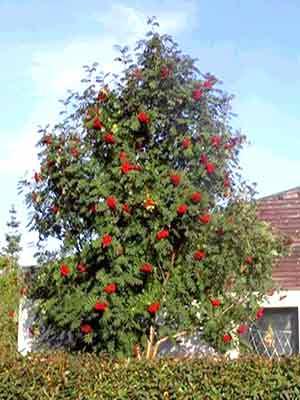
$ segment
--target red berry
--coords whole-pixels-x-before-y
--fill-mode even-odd
[[[169,77],[171,70],[165,65],[163,65],[161,69],[161,79],[165,79]]]
[[[122,162],[121,169],[122,173],[126,174],[132,171],[137,170],[137,168],[133,165],[128,162],[124,162],[123,164]]]
[[[251,256],[247,256],[245,260],[245,263],[249,265],[252,265],[253,263],[253,257]]]
[[[16,314],[15,311],[11,310],[9,312],[8,310],[8,315],[10,318],[14,318]]]
[[[223,181],[224,188],[229,188],[230,186],[230,182],[229,178],[224,178],[224,183]]]
[[[103,128],[104,127],[102,123],[98,117],[97,116],[94,120],[93,124],[93,128],[96,130],[99,130]]]
[[[55,161],[53,160],[48,159],[47,161],[47,165],[49,169],[50,168],[54,166],[55,165]]]
[[[263,317],[264,315],[264,310],[265,309],[261,308],[256,312],[256,318],[257,320]]]
[[[114,196],[110,196],[106,199],[106,203],[108,207],[112,210],[115,210],[117,205],[117,200]]]
[[[141,69],[137,68],[133,71],[133,76],[138,80],[142,80],[143,78],[142,72]]]
[[[213,85],[215,82],[213,79],[209,79],[203,82],[203,88],[207,89],[211,89]]]
[[[200,202],[202,198],[202,194],[199,192],[194,192],[191,196],[190,198],[193,203],[198,203]]]
[[[104,234],[102,238],[102,245],[103,247],[107,247],[111,244],[113,239],[111,235],[107,234]]]
[[[96,214],[97,212],[97,204],[93,203],[91,204],[90,204],[88,208],[89,210],[89,212],[93,213],[91,214]]]
[[[245,324],[241,324],[237,329],[237,333],[240,335],[242,335],[246,333],[247,333],[248,329],[248,326]]]
[[[54,214],[57,214],[59,211],[59,207],[55,205],[54,204],[51,208],[51,212]]]
[[[188,211],[188,206],[185,204],[181,204],[183,205],[178,206],[177,211],[178,215],[182,216],[183,215]]]
[[[27,294],[28,290],[26,287],[22,287],[20,290],[20,294],[23,296],[25,296]]]
[[[116,142],[116,140],[113,134],[112,133],[109,133],[105,134],[103,138],[104,140],[107,144],[115,144]]]
[[[215,170],[216,167],[215,166],[213,163],[208,162],[205,167],[208,174],[212,174]]]
[[[147,263],[143,264],[140,268],[140,272],[147,273],[151,273],[153,271],[153,267],[150,263]]]
[[[77,157],[81,154],[80,153],[78,149],[79,148],[73,147],[70,149],[70,153],[73,157]]]
[[[126,204],[123,204],[122,208],[123,212],[128,213],[126,214],[131,214],[131,209],[128,204],[124,203]]]
[[[62,277],[66,277],[70,275],[71,271],[68,265],[64,264],[61,264],[60,269],[60,273]]]
[[[140,112],[137,117],[140,123],[145,124],[145,125],[149,124],[150,120],[150,117],[148,113],[144,112]]]
[[[86,266],[82,263],[78,263],[76,267],[77,271],[82,273],[86,272]]]
[[[208,162],[208,158],[206,154],[202,154],[200,157],[200,163],[204,165],[205,166],[206,166]]]
[[[182,141],[181,145],[183,149],[188,149],[191,145],[191,139],[187,137],[188,138],[184,138]]]
[[[147,309],[149,313],[153,315],[157,313],[159,311],[160,307],[160,303],[156,302],[158,303],[154,303],[150,305],[149,305]]]
[[[194,91],[193,89],[192,96],[195,101],[199,101],[202,98],[203,94],[203,93],[201,89],[195,89]]]
[[[230,143],[226,143],[225,145],[224,143],[224,149],[227,150],[231,150],[233,147],[234,146]]]
[[[42,140],[43,144],[50,145],[52,144],[52,136],[50,135],[45,135]]]
[[[105,292],[108,294],[112,294],[116,292],[117,290],[117,285],[114,283],[110,283],[112,284],[108,284],[104,289],[104,293]]]
[[[99,92],[97,98],[98,101],[100,102],[104,102],[106,101],[108,97],[108,93],[106,89],[104,88],[102,88]]]
[[[211,299],[210,301],[213,307],[216,308],[220,306],[221,305],[221,301],[218,299]]]
[[[144,208],[148,210],[149,208],[150,210],[155,207],[156,204],[154,200],[150,198],[147,198],[144,202]]]
[[[85,334],[93,333],[92,332],[93,330],[90,324],[82,324],[80,328],[81,332]]]
[[[217,148],[220,147],[222,139],[221,136],[215,135],[214,134],[211,138],[211,144],[215,147]]]
[[[38,183],[42,181],[42,177],[40,173],[36,172],[35,171],[34,178],[37,184]]]
[[[176,174],[170,176],[171,183],[175,186],[178,186],[180,183],[181,179],[180,175],[174,175]]]
[[[210,214],[205,214],[198,217],[199,222],[204,223],[202,224],[207,224],[211,221],[211,217],[212,218]]]
[[[159,231],[156,236],[157,240],[165,239],[165,238],[169,237],[169,231],[165,229],[160,231]]]
[[[204,251],[200,250],[198,250],[194,252],[194,256],[193,256],[196,261],[200,261],[204,259],[206,255]]]
[[[232,339],[232,336],[229,334],[227,333],[223,335],[223,342],[226,344],[230,343]]]
[[[95,311],[103,312],[107,310],[106,309],[108,308],[108,303],[106,302],[101,302],[103,303],[97,302],[96,302],[94,306]]]
[[[120,151],[119,155],[119,159],[122,161],[126,161],[127,159],[127,153],[124,151]]]

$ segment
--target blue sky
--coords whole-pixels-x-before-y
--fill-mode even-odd
[[[213,73],[224,82],[223,88],[236,96],[232,106],[238,115],[233,126],[243,129],[252,144],[240,155],[245,176],[251,181],[257,182],[260,195],[269,194],[300,185],[300,133],[299,102],[300,84],[300,49],[299,45],[300,29],[300,0],[232,0],[148,1],[64,0],[0,0],[0,49],[1,55],[0,72],[0,107],[1,111],[0,128],[0,179],[1,183],[0,212],[0,239],[2,243],[10,204],[16,203],[22,224],[24,250],[21,261],[26,264],[32,262],[32,250],[26,244],[35,239],[34,235],[26,233],[26,211],[21,197],[17,195],[16,182],[27,171],[32,174],[37,165],[34,145],[38,139],[36,125],[54,121],[59,107],[57,100],[65,95],[66,89],[78,87],[83,65],[98,60],[105,70],[111,70],[114,56],[113,44],[131,44],[144,33],[146,16],[157,15],[161,24],[161,30],[173,35],[184,51],[199,59],[198,64],[201,71]]]

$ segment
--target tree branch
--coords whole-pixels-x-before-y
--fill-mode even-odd
[[[151,359],[155,359],[160,345],[166,341],[170,338],[169,336],[167,336],[156,342],[156,343],[153,350]],[[183,336],[187,334],[187,331],[182,331],[172,336],[170,336],[175,339],[179,337]]]
[[[151,359],[152,349],[153,342],[155,331],[153,327],[154,326],[150,326],[150,332],[149,339],[147,339],[147,346],[146,355],[146,359]]]

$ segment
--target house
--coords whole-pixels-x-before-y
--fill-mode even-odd
[[[273,278],[280,288],[280,292],[275,292],[263,305],[265,312],[264,316],[250,331],[250,341],[257,352],[271,357],[299,353],[300,345],[299,328],[300,306],[300,186],[292,189],[275,194],[259,199],[258,203],[259,213],[259,218],[271,224],[272,228],[291,238],[291,250],[289,255],[282,258],[274,268],[273,274]]]

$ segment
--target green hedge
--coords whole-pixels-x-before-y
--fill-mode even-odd
[[[18,274],[16,268],[11,270],[6,272],[0,276],[0,343],[6,342],[5,343],[7,346],[9,343],[13,346],[15,346],[17,338],[18,316],[18,311],[20,295],[20,291],[21,279]]]
[[[285,359],[279,362],[253,358],[245,358],[238,361],[231,361],[215,362],[207,360],[193,361],[183,361],[167,360],[154,362],[128,361],[102,359],[94,355],[72,355],[64,353],[38,354],[22,358],[3,345],[0,349],[0,399],[32,400],[37,399],[70,399],[83,400],[102,399],[109,400],[128,399],[132,400],[171,399],[197,400],[222,399],[234,400],[257,399],[300,399],[300,358]]]

